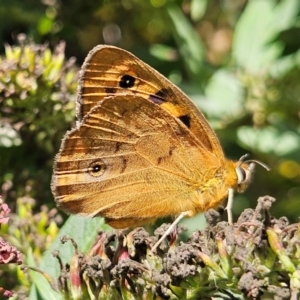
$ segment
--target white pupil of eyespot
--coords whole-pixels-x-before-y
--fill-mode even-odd
[[[100,171],[101,170],[101,166],[100,165],[97,165],[93,166],[93,171],[96,172]]]

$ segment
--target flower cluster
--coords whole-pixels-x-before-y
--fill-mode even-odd
[[[54,253],[60,262],[61,274],[55,287],[64,294],[66,298],[79,299],[207,299],[218,297],[225,299],[234,299],[243,297],[249,299],[258,299],[263,296],[267,295],[272,298],[281,299],[298,299],[300,288],[299,252],[300,232],[299,224],[289,225],[285,217],[277,219],[269,215],[269,210],[275,199],[268,196],[258,198],[258,204],[255,210],[247,209],[243,212],[236,223],[232,224],[218,221],[219,217],[211,210],[207,215],[207,227],[203,230],[197,230],[191,235],[186,243],[182,242],[176,247],[176,237],[181,229],[177,227],[176,232],[172,232],[166,241],[158,247],[156,251],[151,250],[156,241],[169,226],[164,224],[157,231],[155,236],[151,236],[142,228],[137,228],[127,234],[121,232],[117,234],[101,232],[89,253],[85,255],[78,251],[75,241],[67,237],[62,238],[63,243],[71,240],[75,248],[75,253],[68,264],[63,264],[58,252]]]
[[[7,204],[6,203],[2,203],[2,199],[0,195],[0,227],[1,229],[1,224],[7,224],[9,219],[8,215],[10,212],[10,210]]]
[[[22,262],[21,253],[13,246],[12,246],[1,237],[0,238],[0,264],[6,264],[15,263],[19,265],[23,263]],[[3,203],[0,195],[0,227],[1,229],[1,224],[7,224],[9,220],[8,214],[10,213],[10,210],[7,204]],[[8,298],[13,296],[13,295],[12,291],[7,290],[2,287],[0,287],[0,293],[2,293],[4,297]]]
[[[16,263],[20,265],[21,264],[22,264],[21,254],[16,248],[12,246],[7,242],[0,237],[0,264]]]

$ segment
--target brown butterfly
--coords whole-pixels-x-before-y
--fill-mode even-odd
[[[101,45],[94,48],[87,57],[82,67],[78,92],[77,109],[78,122],[76,127],[65,135],[59,152],[56,157],[51,187],[58,206],[67,212],[81,215],[105,217],[106,222],[114,228],[125,228],[151,222],[158,218],[171,215],[178,216],[173,226],[184,216],[191,216],[217,206],[234,190],[242,193],[249,184],[255,161],[232,161],[226,159],[218,139],[203,115],[184,93],[162,75],[127,51],[111,46]]]

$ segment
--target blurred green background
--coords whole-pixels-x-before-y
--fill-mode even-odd
[[[251,159],[259,160],[272,167],[269,173],[258,165],[251,186],[243,195],[236,195],[234,205],[235,218],[244,208],[255,207],[257,198],[269,194],[277,199],[272,211],[276,217],[287,216],[291,222],[297,222],[300,210],[300,31],[300,0],[210,0],[192,0],[188,1],[154,0],[149,1],[127,0],[120,1],[70,0],[61,1],[51,0],[1,0],[0,5],[0,177],[1,195],[13,210],[10,225],[2,228],[3,234],[26,255],[29,248],[33,250],[34,257],[40,259],[55,237],[65,215],[57,213],[49,187],[53,161],[65,132],[73,126],[75,121],[75,106],[78,71],[87,53],[97,44],[112,44],[130,51],[159,71],[184,90],[206,116],[219,137],[227,158],[238,159],[245,153],[251,153]],[[26,295],[31,284],[20,272],[11,267],[0,271],[11,273],[11,279],[6,286]],[[0,278],[0,286],[5,284]]]

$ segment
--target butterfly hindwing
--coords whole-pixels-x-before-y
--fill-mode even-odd
[[[70,212],[94,216],[99,215],[104,216],[114,222],[115,227],[123,227],[118,225],[118,218],[122,219],[148,220],[159,217],[175,214],[179,211],[197,211],[202,209],[197,192],[204,176],[213,177],[216,171],[220,166],[220,161],[204,150],[203,145],[196,140],[187,128],[160,107],[138,96],[131,96],[130,104],[125,96],[114,96],[105,99],[91,110],[85,117],[80,125],[66,135],[59,154],[56,159],[55,174],[52,188],[60,207]],[[214,162],[207,166],[203,162],[206,158]]]

